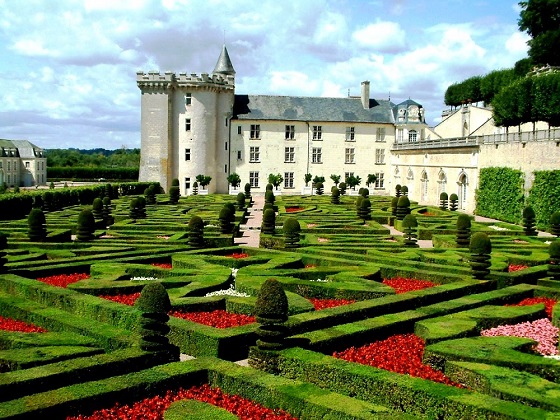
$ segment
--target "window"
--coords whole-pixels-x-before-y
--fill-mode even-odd
[[[284,188],[294,188],[294,173],[292,172],[285,172],[284,175]]]
[[[0,169],[2,169],[2,161],[0,161]]]
[[[192,94],[190,93],[186,93],[185,96],[185,106],[189,106],[192,105]]]
[[[44,170],[44,162],[45,164],[44,160],[42,163],[41,161],[41,169]]]
[[[237,134],[240,135],[242,134],[242,128],[243,127],[239,126],[237,128]]]
[[[378,164],[384,164],[385,154],[385,149],[376,149],[376,158],[375,163]]]
[[[353,127],[346,127],[346,141],[355,141],[355,128]]]
[[[40,168],[40,162],[38,162],[37,161],[36,166],[37,172]],[[0,164],[0,170],[1,168],[1,162]]]
[[[289,162],[291,163],[295,162],[295,148],[293,147],[285,147],[285,162]]]
[[[224,172],[227,173],[228,171],[228,166],[226,163],[224,167]]]
[[[379,127],[378,129],[377,127],[376,141],[382,142],[385,141],[385,137],[386,131],[384,127]]]
[[[30,166],[30,162],[25,162],[25,168],[29,168]]]
[[[314,126],[312,127],[313,131],[313,140],[321,140],[322,138],[322,126]]]
[[[384,189],[384,173],[382,172],[380,172],[375,174],[377,178],[375,184],[374,188],[377,189]]]
[[[249,175],[249,182],[251,187],[254,188],[258,188],[259,186],[259,172],[250,172]]]
[[[344,176],[345,181],[345,183],[348,179],[349,178],[354,176],[354,172],[345,172],[345,178]]]
[[[7,170],[10,171],[11,169],[11,163],[9,160],[7,163]]]
[[[404,139],[404,130],[402,129],[397,129],[397,142],[402,143]]]
[[[409,142],[416,142],[417,140],[417,132],[414,130],[410,130],[409,132],[408,139],[409,137]]]
[[[250,138],[253,139],[259,139],[260,137],[260,125],[258,124],[252,124],[250,127]]]
[[[227,152],[228,148],[228,143],[227,142],[223,143],[225,144],[225,149]]]
[[[185,131],[191,131],[191,120],[192,119],[189,118],[185,119]]]
[[[242,153],[241,151],[237,151],[237,159],[240,160],[242,159]]]
[[[321,148],[312,148],[312,163],[322,163],[322,152]]]
[[[191,159],[191,150],[192,149],[188,148],[186,149],[185,150],[185,161],[190,161]]]
[[[190,177],[185,177],[185,181],[184,179],[185,185],[185,190],[188,191],[191,187],[191,181]]]
[[[256,147],[252,146],[251,148],[250,146],[250,162],[260,162],[260,147]]]
[[[295,126],[293,125],[286,125],[285,128],[285,139],[288,140],[293,140],[295,136]]]
[[[347,164],[351,164],[355,163],[355,149],[353,148],[346,148],[345,151],[345,163]]]

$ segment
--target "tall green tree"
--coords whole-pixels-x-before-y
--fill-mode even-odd
[[[536,65],[544,65],[548,64],[556,66],[560,65],[560,32],[560,0],[529,0],[518,2],[521,8],[520,17],[518,21],[519,29],[528,33],[532,39],[528,41],[529,50],[528,54]]]

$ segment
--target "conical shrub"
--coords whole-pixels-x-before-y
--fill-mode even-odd
[[[471,237],[469,249],[471,254],[470,262],[473,278],[481,280],[485,278],[490,272],[489,268],[491,265],[491,251],[492,249],[491,242],[487,234],[483,232],[476,232]]]
[[[449,197],[447,193],[446,192],[442,192],[441,194],[440,192],[440,209],[442,210],[446,210],[448,209],[448,205]]]
[[[458,195],[454,193],[449,196],[449,210],[452,211],[456,211],[458,208]]]
[[[401,190],[402,188],[403,187],[399,184],[396,184],[395,189],[395,194],[398,199],[402,194]]]
[[[140,323],[140,348],[144,351],[161,353],[168,355],[170,361],[179,361],[179,348],[169,343],[167,335],[171,330],[167,323],[169,319],[168,313],[171,309],[171,303],[167,292],[161,283],[157,282],[151,282],[143,288],[139,298],[135,302],[134,306],[142,312]]]
[[[246,201],[247,199],[250,204],[252,200],[251,191],[251,187],[250,183],[246,183],[244,187],[244,190]]]
[[[178,186],[171,186],[169,189],[169,200],[171,204],[177,204],[179,201],[180,195],[180,191]],[[194,192],[194,183],[193,186],[193,195],[197,195]]]
[[[146,210],[146,201],[144,197],[143,196],[139,196],[138,198],[137,196],[137,206],[138,218],[143,219],[147,217]]]
[[[360,197],[362,198],[359,209],[358,210],[358,217],[362,220],[365,225],[366,221],[371,219],[371,203],[369,199],[370,198],[366,198]]]
[[[406,215],[411,213],[410,212],[410,201],[406,195],[402,195],[398,198],[397,207],[396,218],[399,220],[403,220]]]
[[[275,235],[275,231],[276,215],[274,211],[274,210],[269,208],[269,209],[264,210],[263,215],[263,217],[261,227],[261,232],[265,234]]]
[[[130,201],[129,206],[129,217],[134,220],[136,220],[140,218],[139,207],[138,198],[134,198]]]
[[[92,212],[95,219],[98,220],[104,219],[103,214],[103,200],[98,197],[93,200],[92,207]]]
[[[285,249],[291,249],[299,247],[300,235],[301,228],[299,223],[297,219],[290,217],[284,221],[283,228],[285,243]]]
[[[396,216],[397,215],[397,211],[399,198],[400,197],[396,196],[392,198],[391,203],[391,212],[392,216]]]
[[[456,224],[457,228],[456,238],[456,242],[459,247],[468,247],[470,243],[471,231],[471,218],[466,214],[462,213],[458,215]]]
[[[232,233],[234,225],[233,222],[236,216],[232,212],[230,206],[224,206],[220,211],[219,215],[220,231],[224,234],[228,234]]]
[[[156,185],[152,184],[147,188],[145,189],[144,194],[146,201],[147,205],[152,205],[156,204],[156,191],[155,186]]]
[[[403,218],[402,224],[404,232],[405,239],[404,240],[404,245],[408,247],[418,247],[417,240],[417,229],[418,223],[416,218],[413,214],[408,214]]]
[[[265,203],[268,203],[274,205],[275,201],[275,197],[273,191],[271,190],[267,190],[265,193]]]
[[[323,195],[324,191],[324,184],[321,182],[317,182],[315,186],[316,190],[316,195]]]
[[[535,212],[531,206],[528,206],[524,208],[522,216],[523,216],[523,226],[524,234],[528,236],[536,236],[538,233],[535,227],[536,221],[536,217]]]
[[[342,196],[345,195],[347,187],[347,184],[344,182],[340,182],[338,186],[340,193]]]
[[[47,234],[46,223],[46,219],[43,211],[37,208],[33,208],[30,212],[28,216],[28,236],[31,241],[42,241],[46,238]]]
[[[77,232],[77,239],[80,241],[89,241],[94,239],[95,225],[95,220],[92,211],[88,209],[83,209],[80,213],[78,217]]]
[[[553,280],[560,281],[560,240],[556,240],[552,241],[548,248],[550,259],[548,267],[548,271],[547,275],[553,279]]]
[[[409,190],[407,186],[402,186],[401,189],[401,194],[405,196],[409,196],[408,195]]]
[[[331,189],[331,203],[334,204],[340,204],[340,193],[339,189],[335,186]]]
[[[192,247],[196,248],[200,248],[204,246],[204,223],[202,219],[198,216],[193,216],[190,220],[188,224],[188,244]]]
[[[550,231],[554,236],[559,237],[560,237],[560,211],[553,212],[550,218]]]
[[[238,209],[242,211],[245,210],[245,199],[246,201],[245,195],[243,192],[239,192],[237,195],[237,203]]]
[[[275,279],[267,279],[262,285],[255,304],[255,316],[260,325],[257,329],[257,347],[261,350],[282,350],[285,346],[285,338],[287,334],[287,330],[285,323],[288,319],[288,300],[286,295],[280,282]]]
[[[111,199],[107,196],[103,198],[103,218],[107,227],[111,225],[114,224],[114,219],[112,215],[112,210]]]

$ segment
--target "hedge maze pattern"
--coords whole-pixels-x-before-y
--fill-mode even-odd
[[[112,199],[110,212],[114,221],[108,228],[103,219],[96,219],[92,240],[76,240],[79,214],[91,206],[75,205],[54,212],[44,208],[47,235],[30,236],[27,219],[3,221],[5,262],[0,279],[0,317],[35,325],[46,332],[15,332],[0,330],[0,418],[63,418],[140,400],[171,390],[207,384],[301,419],[384,419],[433,418],[551,419],[560,414],[560,360],[537,353],[531,338],[482,336],[480,332],[494,327],[542,320],[560,326],[560,282],[550,276],[549,242],[555,237],[526,236],[521,225],[470,222],[470,233],[485,232],[492,241],[489,274],[480,280],[472,276],[470,247],[457,243],[457,213],[442,207],[423,207],[411,200],[409,210],[417,222],[415,233],[418,240],[432,239],[434,248],[408,247],[406,235],[391,233],[390,226],[403,233],[403,217],[394,217],[392,197],[369,197],[368,218],[357,216],[355,196],[341,195],[331,203],[331,196],[275,196],[275,228],[261,234],[260,249],[233,245],[250,203],[238,203],[238,196],[202,195],[178,198],[161,193],[145,204],[145,218],[130,216],[132,195]],[[357,355],[364,346],[411,338],[420,338],[425,366],[446,378],[447,384],[332,357],[346,350]],[[288,301],[288,320],[282,324],[283,344],[278,351],[256,347],[260,325],[252,318],[262,284],[273,277],[281,284]],[[169,294],[173,316],[154,315],[154,325],[134,303],[145,285],[160,282]],[[174,351],[143,351],[146,330],[166,332],[170,345],[195,359],[179,362]],[[223,320],[229,313],[245,317],[238,327],[216,328],[175,315],[205,312]],[[300,224],[298,248],[282,234],[282,226],[291,217]],[[383,343],[381,352],[401,355],[403,366],[410,362],[406,343],[400,349]],[[173,416],[190,419],[193,404],[174,404]],[[226,203],[234,204],[233,230],[223,229]],[[190,239],[189,221],[196,216],[204,222],[203,235],[197,230]],[[210,418],[230,418],[227,412],[209,408]],[[513,306],[526,299],[542,302],[528,306]],[[249,367],[233,363],[249,357]],[[327,308],[315,309],[319,301]]]

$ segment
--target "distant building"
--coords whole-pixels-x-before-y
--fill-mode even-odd
[[[5,184],[9,187],[19,186],[22,187],[28,187],[36,185],[44,185],[46,181],[47,166],[45,153],[42,149],[26,140],[10,140],[0,139],[0,184]]]
[[[424,107],[411,99],[395,104],[389,100],[370,98],[370,82],[361,82],[361,96],[337,98],[235,94],[235,71],[225,45],[212,73],[194,74],[151,71],[137,73],[137,84],[141,91],[141,144],[140,181],[158,181],[167,192],[173,178],[179,179],[181,195],[190,195],[195,177],[200,174],[212,177],[208,192],[228,193],[227,175],[236,172],[244,183],[250,183],[253,192],[264,192],[270,174],[280,174],[283,178],[281,194],[309,193],[304,181],[305,173],[326,177],[326,192],[330,191],[330,175],[340,175],[342,180],[352,175],[361,177],[363,187],[369,174],[375,174],[378,180],[368,188],[372,194],[393,195],[397,184],[407,185],[411,199],[424,204],[438,205],[440,192],[458,194],[460,210],[473,212],[480,168],[491,166],[508,166],[524,170],[527,189],[532,184],[532,171],[539,169],[558,169],[560,160],[559,130],[533,131],[546,128],[542,124],[521,126],[518,133],[494,126],[490,109],[467,105],[445,113],[442,122],[432,129],[426,125]]]

